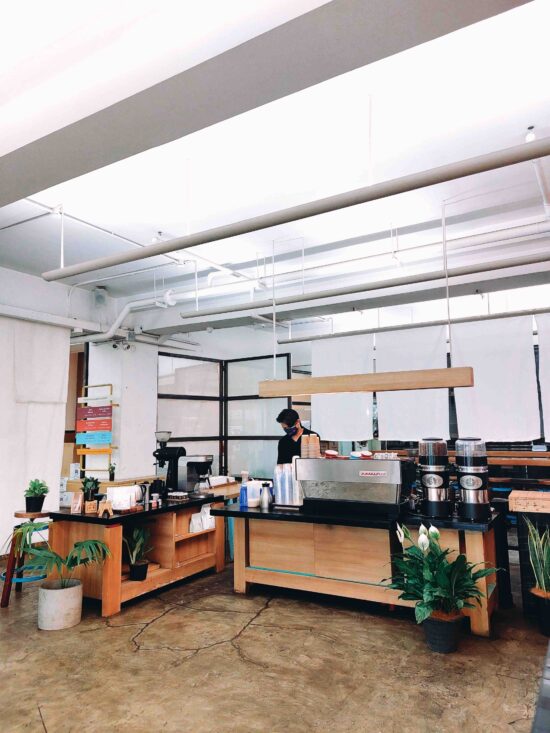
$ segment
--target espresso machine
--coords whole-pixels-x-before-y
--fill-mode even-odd
[[[454,492],[450,485],[450,468],[448,460],[447,442],[441,438],[428,437],[419,441],[418,462],[418,472],[422,491],[421,510],[422,514],[428,517],[444,519],[452,516],[454,505]]]
[[[458,514],[461,519],[475,521],[487,521],[491,515],[491,511],[488,486],[488,461],[485,443],[481,438],[467,438],[456,439],[456,457],[457,477],[460,495],[458,509]]]
[[[296,458],[293,462],[294,477],[303,496],[304,510],[313,511],[319,514],[336,514],[366,516],[375,516],[389,520],[395,519],[409,507],[409,495],[416,478],[416,468],[413,460],[386,459],[344,460],[329,460],[322,458]]]

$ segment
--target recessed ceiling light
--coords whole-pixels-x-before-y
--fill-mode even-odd
[[[534,125],[532,125],[527,128],[527,133],[525,137],[525,141],[526,143],[535,141],[536,139],[536,135],[534,131]]]

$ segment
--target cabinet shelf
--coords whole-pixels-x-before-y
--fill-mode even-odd
[[[216,531],[216,527],[192,533],[188,533],[176,534],[174,538],[176,542],[180,542],[186,540],[200,536],[211,533]]]

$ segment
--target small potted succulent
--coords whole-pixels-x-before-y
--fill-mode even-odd
[[[476,570],[478,566],[467,561],[465,555],[459,554],[454,560],[449,560],[452,549],[441,549],[439,544],[440,534],[436,527],[432,526],[428,529],[421,523],[417,544],[414,542],[407,528],[397,525],[397,534],[403,549],[402,553],[393,557],[394,572],[389,587],[401,591],[399,599],[416,601],[415,616],[417,623],[423,625],[428,647],[434,652],[447,653],[456,651],[462,618],[462,609],[473,608],[475,602],[479,603],[484,594],[477,586],[477,581],[496,572],[495,568],[480,568]]]
[[[92,501],[96,496],[99,490],[100,482],[97,478],[91,476],[89,477],[85,477],[82,481],[84,496],[86,501]]]
[[[108,467],[109,477],[109,481],[113,481],[115,480],[115,476],[116,464],[114,463],[110,463]]]
[[[145,526],[137,526],[132,528],[131,533],[122,537],[127,549],[129,558],[129,579],[132,580],[142,581],[146,579],[148,567],[148,562],[145,558],[146,554],[154,548],[147,545],[150,536],[150,532]]]
[[[543,533],[530,521],[528,517],[524,517],[528,530],[528,545],[530,561],[535,578],[535,586],[529,590],[534,597],[536,602],[538,622],[541,633],[550,637],[550,530],[548,526]]]
[[[46,495],[50,490],[44,481],[38,479],[34,479],[29,482],[28,488],[25,492],[26,513],[38,513],[42,511],[44,501]]]
[[[52,549],[42,532],[48,529],[48,523],[26,522],[14,530],[16,553],[25,553],[29,559],[26,563],[27,568],[50,574],[56,573],[58,578],[45,580],[38,589],[38,628],[44,630],[59,630],[77,625],[81,621],[82,605],[82,586],[80,580],[72,577],[77,568],[95,563],[103,563],[111,554],[106,544],[99,540],[89,539],[74,543],[65,555],[60,555]],[[41,545],[32,545],[32,539],[35,532],[39,533]]]

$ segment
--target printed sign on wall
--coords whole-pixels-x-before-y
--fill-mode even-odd
[[[110,444],[112,441],[112,431],[101,431],[99,432],[85,432],[76,434],[76,444],[81,445],[97,445]]]
[[[78,420],[89,418],[104,418],[112,416],[112,404],[107,406],[83,407],[77,407],[76,414],[77,421]]]
[[[101,418],[99,419],[78,420],[76,424],[76,429],[78,432],[95,431],[112,431],[112,418]]]

